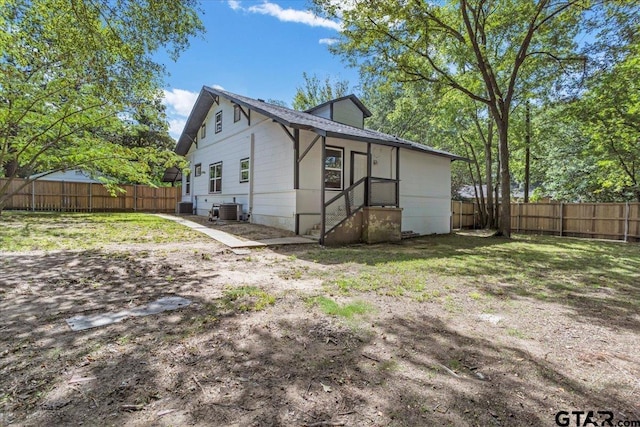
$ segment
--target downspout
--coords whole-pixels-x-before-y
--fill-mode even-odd
[[[253,224],[253,218],[252,213],[253,203],[254,181],[254,166],[255,138],[255,134],[251,132],[250,141],[250,160],[249,164],[250,168],[249,173],[249,199],[248,204],[249,202],[248,210],[249,222]]]

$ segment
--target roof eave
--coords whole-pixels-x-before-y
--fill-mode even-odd
[[[425,146],[425,148],[408,144],[408,143],[401,141],[394,142],[394,141],[363,137],[363,136],[345,134],[334,132],[325,132],[323,136],[345,139],[358,141],[381,145],[397,147],[434,155],[449,158],[453,161],[458,160],[468,160],[468,159],[449,153],[432,150]],[[317,133],[319,131],[313,130]]]

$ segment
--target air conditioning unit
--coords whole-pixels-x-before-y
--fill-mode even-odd
[[[234,203],[228,203],[226,204],[221,204],[219,211],[219,219],[224,220],[239,221],[242,217],[242,204]]]
[[[176,214],[192,214],[193,212],[193,203],[191,202],[178,202],[176,206]]]

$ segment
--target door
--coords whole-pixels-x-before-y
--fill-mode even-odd
[[[360,179],[367,176],[367,154],[359,152],[351,152],[350,178],[350,185],[352,185]]]
[[[350,186],[357,182],[362,178],[367,176],[367,168],[368,158],[366,153],[356,152],[351,152],[350,175]],[[366,183],[363,183],[353,190],[349,196],[350,202],[352,209],[362,206],[365,202]]]

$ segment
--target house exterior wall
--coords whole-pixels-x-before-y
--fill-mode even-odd
[[[360,128],[364,128],[364,113],[349,98],[333,103],[333,120],[345,124]]]
[[[313,111],[312,114],[316,116],[331,120],[331,108],[330,104],[327,104]]]
[[[234,123],[233,104],[221,98],[220,105],[214,104],[205,120],[206,134],[203,139],[198,132],[198,144],[193,144],[186,156],[190,163],[191,177],[191,194],[186,194],[186,176],[183,176],[183,201],[192,201],[198,215],[206,216],[213,205],[234,202],[242,204],[243,213],[251,213],[251,221],[257,223],[291,230],[295,230],[295,192],[293,188],[293,143],[278,124],[255,112],[251,112],[251,127],[243,114],[239,121]],[[218,193],[209,193],[210,177],[210,166],[218,162],[222,162],[222,191]],[[252,175],[248,182],[240,182],[240,160],[250,158]],[[222,111],[222,131],[215,134],[215,119],[217,111]],[[195,168],[200,163],[201,174],[196,177]],[[250,150],[253,140],[253,158]],[[251,180],[253,184],[253,195],[251,196]]]
[[[448,158],[407,150],[401,150],[400,159],[400,206],[403,210],[402,217],[402,231],[413,231],[422,235],[437,233],[437,234],[450,233],[451,197],[450,193],[451,183],[451,162]]]
[[[101,182],[93,178],[86,172],[82,170],[78,169],[72,169],[74,170],[59,171],[48,174],[45,173],[31,176],[30,175],[29,179],[39,179],[49,181],[63,181],[68,182],[91,183],[99,183]]]

